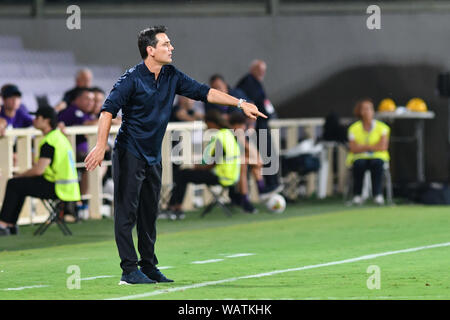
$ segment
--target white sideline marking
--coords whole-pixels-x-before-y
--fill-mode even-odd
[[[26,289],[35,288],[49,287],[49,285],[36,285],[32,286],[26,286],[15,288],[7,288],[1,290],[8,291],[17,291]]]
[[[87,280],[92,280],[102,278],[110,278],[115,276],[109,275],[104,275],[102,276],[96,276],[85,278],[83,278],[79,279],[84,281]]]
[[[225,259],[209,259],[211,260],[196,261],[190,262],[193,264],[202,264],[211,263],[223,261]]]
[[[239,254],[227,255],[226,258],[230,258],[243,257],[247,256],[256,255],[252,253],[237,253]]]
[[[257,278],[279,274],[288,272],[299,271],[335,265],[356,262],[358,261],[374,259],[380,257],[402,253],[408,253],[427,249],[450,246],[450,242],[424,246],[406,249],[391,251],[380,253],[365,255],[359,257],[342,260],[319,264],[287,269],[281,270],[277,270],[270,272],[256,274],[225,279],[194,284],[185,286],[166,289],[158,290],[141,294],[125,296],[116,298],[108,299],[106,300],[121,300],[142,298],[152,296],[191,289],[231,282],[243,279]]]
[[[163,267],[158,267],[159,270],[163,270],[173,268],[173,266],[161,266]]]

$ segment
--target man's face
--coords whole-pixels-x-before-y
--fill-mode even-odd
[[[81,87],[90,88],[92,84],[92,79],[93,77],[91,73],[86,71],[85,72],[81,72],[78,76],[76,80],[76,85],[77,87]]]
[[[266,63],[262,61],[258,61],[252,68],[251,71],[252,75],[257,79],[262,82],[265,76],[267,67]]]
[[[155,48],[154,48],[150,46],[147,48],[150,48],[149,53],[149,55],[153,57],[155,61],[163,65],[168,64],[172,62],[172,52],[175,48],[171,45],[170,40],[166,34],[164,33],[159,33],[156,35],[157,43]]]
[[[212,88],[216,89],[225,93],[228,93],[228,89],[227,85],[224,81],[219,78],[218,78],[212,82],[211,85]]]
[[[93,112],[94,106],[94,92],[84,91],[74,102],[77,107],[82,111],[85,113],[89,113]]]
[[[39,129],[39,130],[43,128],[45,125],[45,123],[46,119],[45,119],[40,115],[39,115],[34,119],[33,120],[33,124],[34,128]]]
[[[105,95],[101,92],[95,92],[94,95],[94,112],[95,114],[99,114],[102,107],[105,99]]]
[[[18,110],[20,106],[21,102],[21,97],[19,96],[11,96],[13,97],[3,98],[5,111],[6,110],[10,111],[14,110]]]

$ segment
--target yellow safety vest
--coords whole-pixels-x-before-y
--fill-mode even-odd
[[[44,137],[39,144],[39,152],[40,152],[42,145],[46,143],[54,148],[54,156],[51,165],[47,166],[44,172],[43,177],[48,181],[55,183],[55,192],[59,199],[66,201],[80,201],[80,192],[77,172],[75,164],[72,146],[69,141],[59,129],[54,129],[46,135]]]
[[[203,163],[211,163],[212,156],[216,159],[213,171],[215,175],[219,178],[219,181],[222,186],[229,186],[234,184],[239,180],[240,174],[240,148],[233,133],[228,129],[224,128],[219,130],[217,134],[213,137],[206,147],[204,152]],[[217,141],[219,141],[223,150],[215,150]]]
[[[363,145],[376,145],[380,140],[383,134],[386,134],[389,138],[390,130],[389,126],[382,122],[377,120],[373,120],[373,126],[370,132],[367,132],[364,128],[361,120],[352,124],[348,129],[348,133],[354,137],[354,141],[358,144]],[[350,152],[348,153],[346,161],[347,166],[351,166],[355,160],[364,159],[380,159],[384,161],[390,161],[389,151],[385,151],[367,152],[354,154]]]

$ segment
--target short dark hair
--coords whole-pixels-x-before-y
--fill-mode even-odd
[[[101,93],[105,95],[104,89],[103,91],[100,87],[93,87],[89,89],[91,90],[90,91],[94,93]]]
[[[85,87],[80,87],[82,88],[76,88],[73,93],[72,100],[73,101],[75,100],[83,94],[85,93],[83,92],[91,92],[93,91],[89,88]]]
[[[246,122],[246,117],[241,110],[237,110],[230,113],[229,118],[228,120],[231,125],[240,124],[245,124]]]
[[[204,117],[204,121],[207,122],[209,121],[210,122],[214,123],[220,127],[221,128],[225,128],[230,129],[231,126],[230,125],[224,118],[220,111],[219,111],[215,109],[212,109],[207,111]]]
[[[210,77],[209,82],[211,85],[214,81],[218,80],[218,79],[223,81],[224,83],[225,81],[224,77],[220,74],[214,74]]]
[[[164,33],[167,31],[167,27],[162,25],[160,26],[155,26],[148,28],[145,29],[139,32],[138,37],[138,46],[140,54],[143,59],[146,59],[148,55],[146,48],[149,46],[156,47],[157,43],[156,35],[160,33]]]
[[[44,105],[40,105],[36,112],[30,112],[30,114],[37,116],[35,117],[41,116],[45,119],[48,119],[50,125],[53,130],[57,128],[58,124],[58,120],[57,113],[54,108],[47,103],[42,104]]]

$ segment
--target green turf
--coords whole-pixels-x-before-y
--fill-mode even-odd
[[[121,272],[113,234],[113,222],[108,219],[72,224],[73,237],[64,237],[54,225],[41,237],[31,236],[36,226],[21,227],[20,236],[0,238],[0,299],[101,299],[125,297],[156,292],[161,294],[141,297],[148,299],[450,299],[450,276],[447,269],[450,264],[450,246],[379,257],[374,259],[288,272],[247,279],[232,279],[244,276],[344,260],[372,254],[449,242],[449,207],[404,205],[379,208],[371,206],[350,208],[335,200],[321,201],[308,200],[288,207],[284,214],[277,215],[266,213],[260,206],[260,214],[250,215],[237,212],[229,219],[219,209],[202,219],[197,212],[188,213],[184,221],[158,221],[157,253],[161,266],[173,266],[163,272],[177,282],[170,284],[117,286]],[[91,280],[81,280],[81,289],[69,289],[66,282],[71,275],[65,272],[70,265],[79,266],[82,278],[98,276],[113,276]],[[381,289],[368,290],[366,283],[368,278],[367,268],[372,265],[379,266],[381,274]],[[225,279],[234,280],[171,292],[160,291]],[[223,258],[219,263],[193,264],[191,262]],[[47,287],[12,290],[5,289],[46,284]],[[249,256],[230,258],[225,256],[239,253],[254,253]]]

